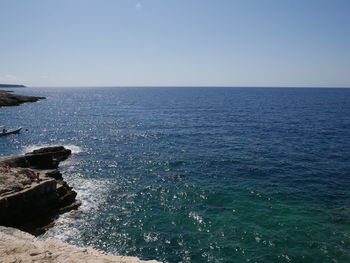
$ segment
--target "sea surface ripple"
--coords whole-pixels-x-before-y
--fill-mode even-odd
[[[134,256],[171,263],[184,262],[350,262],[350,89],[236,88],[39,88],[19,89],[18,93],[46,96],[48,100],[0,109],[1,126],[29,129],[20,134],[0,138],[0,154],[5,155],[22,153],[41,146],[54,145],[65,145],[73,150],[73,156],[61,165],[66,181],[76,189],[83,204],[79,210],[62,215],[53,227],[42,238],[55,237],[74,244],[94,246],[109,253]]]

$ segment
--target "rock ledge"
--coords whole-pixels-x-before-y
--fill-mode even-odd
[[[83,248],[64,243],[60,241],[51,239],[42,241],[29,234],[13,228],[3,227],[0,226],[0,262],[13,263],[25,262],[50,263],[161,263],[156,261],[143,261],[135,257],[115,256],[107,255],[104,253],[91,247]]]
[[[77,194],[63,179],[61,174],[57,168],[60,162],[70,157],[71,151],[61,146],[55,146],[40,149],[23,155],[4,157],[0,157],[0,167],[10,166],[11,168],[7,171],[0,172],[0,225],[11,226],[33,232],[41,225],[42,227],[51,223],[50,219],[55,215],[77,208],[81,203],[75,199]],[[39,173],[41,181],[28,178]]]

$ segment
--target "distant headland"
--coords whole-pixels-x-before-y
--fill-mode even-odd
[[[0,84],[0,88],[22,88],[27,86],[24,85],[10,84]]]
[[[0,90],[0,107],[7,106],[17,106],[23,103],[30,102],[35,102],[42,99],[45,99],[45,97],[29,96],[19,95],[11,93],[11,91],[4,90]]]

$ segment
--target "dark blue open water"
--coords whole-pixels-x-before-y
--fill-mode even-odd
[[[47,101],[0,109],[0,122],[8,128],[21,126],[30,130],[21,134],[0,138],[0,154],[5,155],[22,153],[42,145],[67,145],[76,153],[61,166],[67,180],[78,192],[83,204],[80,209],[61,216],[54,227],[43,237],[56,237],[74,244],[94,246],[111,253],[172,262],[350,262],[350,89],[198,88],[90,88],[59,89],[31,88],[15,90],[19,93],[47,96]]]

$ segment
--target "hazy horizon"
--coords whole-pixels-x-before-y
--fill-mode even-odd
[[[0,87],[0,89],[9,88],[292,88],[301,89],[305,88],[318,89],[346,89],[350,88],[350,86],[228,86],[208,85],[204,85],[200,86],[192,85],[174,86],[170,85],[164,86],[166,85],[160,86],[149,86],[143,85],[145,86],[123,85],[101,85],[91,86],[87,85],[67,86],[61,85],[57,86],[43,85],[40,86],[24,85],[24,87],[5,87],[7,86]],[[0,83],[0,85],[21,85],[21,83]]]

